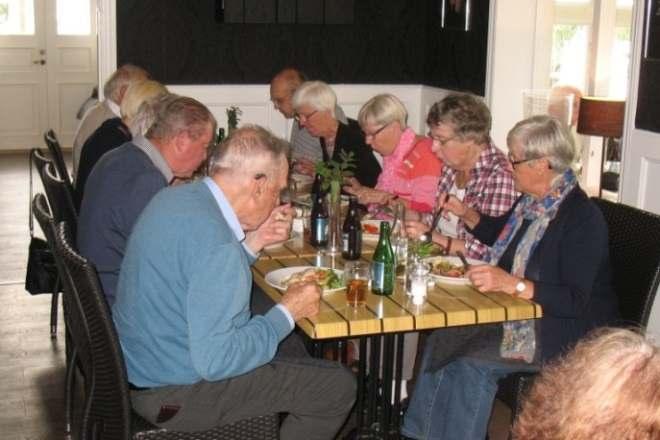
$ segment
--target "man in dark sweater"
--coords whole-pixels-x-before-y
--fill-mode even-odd
[[[103,156],[93,169],[89,177],[80,210],[77,241],[81,254],[95,264],[110,307],[114,303],[115,293],[120,268],[128,238],[138,217],[146,205],[159,190],[166,187],[176,178],[190,177],[206,157],[207,148],[212,141],[216,126],[214,117],[205,106],[192,98],[170,95],[161,99],[154,107],[154,122],[144,138],[139,136]]]

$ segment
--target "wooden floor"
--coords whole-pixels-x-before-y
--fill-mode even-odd
[[[64,439],[64,401],[63,397],[64,381],[64,341],[63,326],[59,326],[58,339],[51,340],[49,335],[50,295],[31,296],[23,290],[29,240],[28,219],[29,180],[28,173],[28,158],[27,154],[0,155],[0,231],[0,396],[0,438],[4,440],[45,439]],[[42,191],[38,181],[35,191]],[[60,323],[62,321],[60,306]]]
[[[0,275],[0,440],[41,440],[64,439],[64,340],[63,325],[59,325],[57,339],[51,339],[49,335],[50,295],[30,296],[24,289],[24,282],[29,240],[28,216],[29,183],[28,164],[28,154],[0,154]],[[508,411],[497,401],[489,433],[492,440],[505,439],[508,425]],[[35,192],[42,192],[41,184],[35,174]],[[37,235],[43,235],[36,224]],[[60,324],[62,319],[60,306]]]

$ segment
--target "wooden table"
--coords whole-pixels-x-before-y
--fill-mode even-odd
[[[429,330],[453,326],[472,325],[538,318],[542,316],[541,307],[533,302],[503,293],[481,293],[469,285],[436,284],[428,293],[427,301],[421,306],[415,306],[403,290],[402,280],[398,280],[392,296],[379,296],[369,293],[364,307],[347,306],[344,290],[323,295],[319,313],[316,317],[301,320],[296,324],[313,341],[340,341],[356,337],[360,342],[360,358],[358,368],[358,390],[357,411],[359,435],[370,438],[398,438],[399,418],[399,397],[403,348],[403,334],[407,332]],[[264,277],[270,271],[284,267],[301,266],[320,266],[342,269],[344,262],[340,256],[328,256],[299,239],[286,243],[282,246],[267,250],[253,266],[254,281],[274,302],[279,302],[284,293],[267,284]],[[363,259],[369,262],[375,243],[364,243]],[[394,396],[390,387],[378,385],[391,383],[395,381]],[[371,360],[367,369],[367,356]]]

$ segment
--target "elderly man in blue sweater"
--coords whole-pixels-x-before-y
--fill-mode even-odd
[[[288,238],[293,210],[287,205],[278,206],[280,190],[286,186],[288,169],[287,144],[257,125],[238,129],[209,156],[210,177],[191,184],[169,188],[158,193],[143,211],[130,237],[122,266],[113,314],[126,362],[133,408],[149,421],[165,428],[189,431],[201,430],[254,416],[277,412],[288,413],[281,427],[281,439],[332,439],[341,426],[354,403],[355,381],[352,373],[337,363],[311,359],[297,360],[282,358],[273,359],[279,343],[292,331],[296,320],[317,315],[321,290],[315,283],[296,284],[288,288],[280,302],[263,315],[252,315],[249,304],[252,281],[250,267],[262,247]]]

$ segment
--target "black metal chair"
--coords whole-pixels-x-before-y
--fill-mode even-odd
[[[82,440],[93,439],[155,439],[161,440],[212,439],[261,439],[266,440],[277,439],[279,435],[279,418],[276,414],[252,418],[202,432],[189,433],[168,431],[152,425],[131,411],[128,383],[123,356],[114,324],[94,266],[87,260],[75,252],[72,246],[68,229],[65,223],[59,223],[55,238],[55,254],[65,272],[63,279],[65,293],[71,300],[70,327],[77,354],[78,362],[84,374],[85,386],[82,421],[78,438]]]
[[[66,370],[65,393],[65,433],[70,434],[71,430],[73,409],[72,404],[72,396],[74,384],[76,353],[75,346],[73,342],[68,328],[69,316],[69,312],[71,308],[69,296],[63,294],[63,300],[64,318],[66,325]],[[32,211],[40,226],[53,253],[55,253],[54,245],[56,232],[54,219],[50,211],[46,198],[43,193],[37,193],[32,200]],[[59,279],[63,279],[65,275],[64,269],[60,262],[55,260],[58,267]],[[55,309],[58,305],[55,301]]]
[[[74,238],[77,228],[78,218],[71,193],[67,187],[65,181],[55,174],[52,164],[49,166],[44,167],[42,179],[44,187],[53,216],[56,224],[63,221],[69,225]]]
[[[44,177],[46,172],[45,170],[53,166],[52,162],[39,148],[33,148],[29,154],[30,163],[34,166],[39,176],[43,186],[45,187]],[[50,328],[50,332],[51,338],[56,338],[57,332],[58,309],[59,295],[61,288],[60,278],[58,278],[52,287]],[[33,191],[32,170],[32,165],[30,168],[30,197],[32,198]],[[32,217],[30,216],[29,221],[29,225],[31,233],[33,232]],[[32,205],[32,200],[29,201]]]
[[[594,197],[592,200],[601,210],[608,226],[608,244],[613,286],[618,301],[621,320],[617,325],[646,328],[660,281],[660,216],[626,205]],[[510,407],[512,424],[520,411],[523,398],[531,386],[535,373],[514,373],[499,381],[497,397]]]
[[[622,320],[620,324],[624,326],[634,326],[646,328],[660,281],[660,216],[634,207],[597,198],[591,198],[601,210],[608,225],[609,248],[613,286],[619,302],[619,309]]]
[[[54,131],[51,129],[44,134],[44,140],[47,146],[56,170],[57,176],[64,181],[66,187],[70,194],[71,199],[73,200],[73,188],[72,181],[65,162],[61,146]]]

